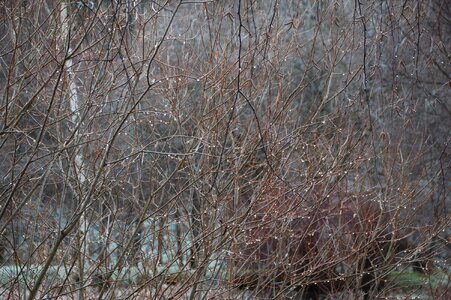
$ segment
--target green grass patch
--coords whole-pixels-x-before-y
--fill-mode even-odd
[[[438,270],[433,273],[429,275],[422,274],[417,272],[410,271],[396,272],[391,272],[389,275],[389,280],[397,285],[401,287],[431,287],[435,288],[447,286],[449,285],[449,274],[446,273],[440,270]]]

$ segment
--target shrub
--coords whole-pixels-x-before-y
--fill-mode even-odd
[[[318,295],[353,290],[357,293],[360,289],[366,296],[382,291],[389,272],[398,266],[401,256],[409,247],[405,225],[396,214],[381,203],[372,198],[370,193],[364,194],[339,194],[334,190],[322,197],[320,192],[325,186],[317,186],[318,193],[310,193],[310,197],[303,197],[300,191],[284,188],[282,184],[263,188],[262,196],[253,203],[251,215],[244,225],[245,233],[239,243],[240,254],[235,256],[235,265],[233,282],[239,286],[255,289],[260,293],[280,293],[288,289],[297,289],[307,297],[318,297]]]

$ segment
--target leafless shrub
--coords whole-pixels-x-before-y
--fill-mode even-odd
[[[449,226],[449,103],[449,6],[446,1],[261,1],[241,0],[219,1],[173,1],[23,0],[0,2],[0,79],[2,90],[0,105],[0,297],[5,299],[74,298],[248,299],[253,298],[378,298],[398,294],[440,297],[449,294],[447,282],[430,284],[428,289],[396,286],[393,274],[422,271],[421,279],[436,282],[437,275],[448,280]]]

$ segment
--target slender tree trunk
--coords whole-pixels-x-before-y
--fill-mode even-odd
[[[78,222],[78,231],[76,236],[77,248],[78,252],[76,258],[78,262],[77,287],[78,300],[84,300],[84,292],[83,288],[84,282],[84,278],[85,260],[87,232],[88,228],[85,212],[84,211]],[[75,78],[73,58],[70,58],[65,61],[66,79],[69,86],[69,97],[70,111],[72,115],[71,121],[77,129],[78,123],[81,122],[81,114],[79,109],[81,99],[79,99]],[[61,3],[60,18],[62,26],[62,36],[65,43],[66,55],[71,55],[72,49],[71,50],[70,29],[71,25],[70,20],[69,1],[62,1]],[[79,185],[83,188],[85,186],[86,178],[83,167],[84,158],[82,149],[80,147],[74,157],[75,171]],[[81,199],[81,195],[77,195],[77,189],[72,189],[76,199]]]

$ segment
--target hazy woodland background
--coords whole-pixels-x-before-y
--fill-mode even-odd
[[[80,0],[6,0],[0,2],[0,270],[2,299],[66,298],[233,299],[303,299],[319,297],[374,298],[397,295],[439,298],[449,296],[448,283],[431,284],[437,277],[449,279],[449,216],[451,7],[447,0],[377,1],[226,0],[222,1]],[[400,287],[388,279],[417,270],[429,285]]]

